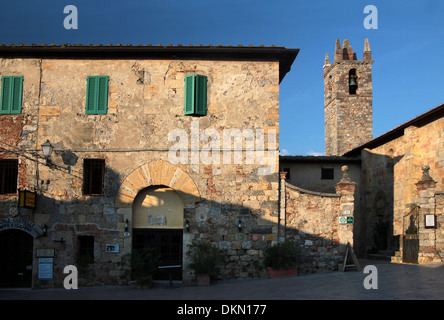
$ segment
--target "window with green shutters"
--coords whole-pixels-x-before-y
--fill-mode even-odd
[[[22,105],[22,96],[23,76],[2,76],[1,83],[0,114],[20,114]]]
[[[190,115],[205,116],[207,112],[207,77],[203,75],[190,74],[185,76],[185,98],[184,115]]]
[[[86,109],[86,114],[107,114],[108,96],[108,76],[88,76],[87,79]]]

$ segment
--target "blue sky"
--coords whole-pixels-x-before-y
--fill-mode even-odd
[[[365,38],[369,38],[373,61],[373,104],[374,138],[444,102],[443,96],[444,50],[444,2],[439,0],[404,1],[388,0],[338,0],[334,1],[316,0],[267,0],[205,0],[130,0],[124,1],[106,0],[58,0],[4,1],[0,15],[0,43],[7,44],[55,43],[108,44],[168,44],[277,45],[301,50],[290,72],[280,85],[280,148],[282,153],[295,155],[324,154],[323,67],[325,53],[329,53],[332,61],[335,40],[348,38],[359,59],[362,59]],[[66,15],[62,12],[66,5],[75,5],[78,10],[78,30],[67,30],[62,26]],[[364,13],[366,5],[375,5],[378,11],[378,29],[365,29],[363,23],[368,14]]]

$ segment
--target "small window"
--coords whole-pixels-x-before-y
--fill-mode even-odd
[[[356,69],[351,69],[349,72],[349,94],[356,94],[356,93],[358,86],[357,80]]]
[[[102,195],[103,193],[105,165],[105,159],[84,159],[83,168],[83,195]]]
[[[1,80],[1,88],[0,111],[1,114],[20,114],[22,105],[22,94],[23,76],[3,76]]]
[[[333,180],[334,178],[334,169],[332,168],[321,168],[321,179],[324,180]]]
[[[6,194],[17,193],[17,189],[18,167],[18,159],[4,159],[0,161],[0,194]]]
[[[107,114],[108,96],[108,76],[88,76],[87,79],[86,109],[86,114]]]
[[[191,74],[185,76],[185,99],[184,114],[187,115],[205,116],[207,112],[207,77],[202,75]]]
[[[94,262],[94,236],[78,236],[78,262],[82,264],[90,264]]]

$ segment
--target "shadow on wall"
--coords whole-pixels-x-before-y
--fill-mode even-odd
[[[17,208],[17,196],[8,196],[0,202],[0,225],[7,220],[25,220],[45,231],[33,238],[31,261],[27,261],[25,265],[17,261],[26,257],[3,257],[0,263],[2,272],[20,272],[21,268],[32,268],[32,287],[62,287],[65,276],[63,272],[66,265],[76,265],[79,269],[79,285],[112,285],[126,283],[122,276],[122,257],[131,252],[132,246],[132,208],[116,208],[115,203],[121,181],[118,173],[107,167],[103,195],[81,196],[75,199],[65,200],[70,197],[69,192],[63,192],[62,196],[53,194],[57,191],[51,187],[52,181],[41,186],[36,198],[36,209]],[[182,228],[183,232],[183,265],[187,266],[186,245],[197,239],[214,243],[220,248],[227,251],[228,261],[221,271],[221,279],[261,277],[265,275],[263,264],[263,250],[278,241],[278,233],[289,239],[297,240],[302,248],[302,257],[301,272],[309,272],[335,270],[343,257],[343,249],[334,237],[324,237],[311,233],[304,229],[304,225],[280,226],[274,221],[278,221],[279,203],[275,201],[263,202],[258,210],[232,203],[213,201],[200,196],[199,201],[184,203]],[[41,258],[53,258],[53,266],[51,279],[41,280]],[[195,196],[181,191],[174,191],[184,200]],[[273,209],[272,221],[263,218],[266,209]],[[191,272],[185,267],[183,274],[184,279],[193,280]],[[1,245],[14,249],[22,244],[9,243]],[[70,172],[70,179],[81,180],[80,176]],[[168,221],[163,225],[157,225],[156,228],[168,228]],[[11,228],[6,227],[0,229],[0,235]],[[169,186],[155,185],[154,188],[163,188]],[[9,258],[18,260],[10,265]],[[27,232],[22,229],[17,232]]]
[[[402,217],[405,213],[405,207],[401,208],[405,203],[400,203],[395,198],[394,192],[395,186],[395,166],[403,160],[404,156],[393,156],[393,150],[389,150],[389,155],[374,153],[366,149],[362,151],[362,217],[361,229],[358,230],[360,237],[359,254],[365,254],[380,255],[388,257],[393,256],[400,249],[399,236],[402,231]],[[407,181],[409,177],[403,177],[403,185],[397,187],[402,189],[408,188]],[[412,176],[411,179],[415,183],[419,180]]]

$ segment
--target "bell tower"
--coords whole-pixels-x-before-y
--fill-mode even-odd
[[[361,145],[373,138],[372,101],[372,65],[371,52],[368,39],[365,40],[363,56],[363,60],[357,60],[356,53],[354,53],[348,39],[343,40],[342,47],[338,38],[335,45],[334,60],[331,64],[328,54],[326,54],[324,65],[324,101],[325,123],[325,156],[337,155],[340,156],[356,147]]]

